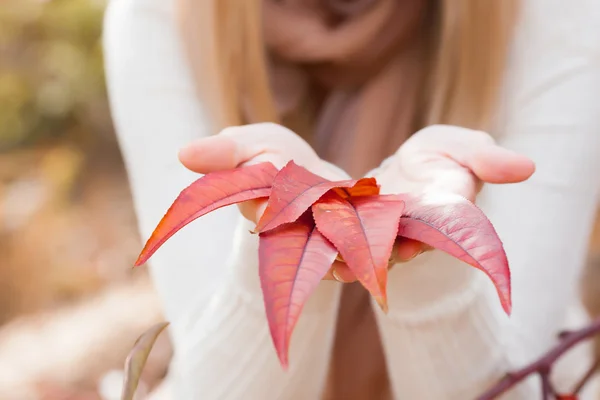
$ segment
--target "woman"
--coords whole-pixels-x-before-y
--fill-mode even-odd
[[[594,0],[507,0],[486,3],[479,0],[287,0],[113,0],[107,12],[105,38],[108,85],[116,128],[129,173],[142,236],[147,238],[177,194],[199,174],[268,159],[278,166],[292,158],[316,173],[332,177],[374,175],[388,192],[441,190],[458,193],[475,200],[491,219],[504,243],[513,270],[513,316],[503,315],[492,287],[481,273],[438,251],[424,251],[416,242],[399,245],[398,256],[403,261],[390,272],[388,287],[390,311],[386,316],[374,308],[363,290],[347,283],[355,278],[338,262],[305,307],[292,339],[289,371],[283,372],[270,342],[257,275],[257,241],[248,231],[264,205],[255,202],[241,207],[246,219],[230,206],[190,224],[154,255],[150,268],[163,302],[176,352],[172,376],[176,399],[317,399],[325,396],[332,399],[473,399],[509,371],[537,357],[554,343],[556,333],[570,324],[581,325],[587,320],[577,297],[577,283],[598,198],[597,172],[600,149],[598,94],[600,82],[600,4]],[[590,363],[589,348],[579,347],[553,370],[556,386],[565,391]],[[518,386],[507,398],[528,400],[541,397],[535,377]],[[592,397],[593,384],[583,398]]]

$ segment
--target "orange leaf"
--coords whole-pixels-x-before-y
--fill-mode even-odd
[[[377,183],[375,178],[370,177],[368,178],[362,178],[357,181],[355,185],[349,188],[345,188],[343,189],[349,197],[370,196],[378,195],[380,192],[380,188]]]
[[[399,224],[398,236],[404,237],[422,242],[443,251],[464,262],[486,273],[496,287],[503,309],[508,315],[511,311],[511,295],[510,272],[507,258],[501,241],[491,223],[482,211],[474,204],[461,196],[453,194],[444,194],[438,197],[433,195],[417,196],[402,194],[396,197],[405,201],[406,207]]]
[[[404,209],[404,202],[393,196],[363,196],[344,199],[334,193],[325,196],[312,207],[314,219],[318,229],[338,250],[346,263],[362,284],[372,295],[383,310],[387,312],[387,301],[386,290],[388,266],[389,261],[397,234],[399,220]]]
[[[316,201],[332,188],[350,187],[354,186],[357,182],[356,180],[349,180],[333,182],[321,177],[290,161],[277,175],[274,180],[271,194],[268,201],[267,206],[255,229],[255,232],[264,232],[275,228],[283,224],[292,222],[296,220]]]
[[[135,264],[140,265],[146,262],[162,244],[187,224],[200,217],[219,208],[257,198],[268,197],[271,192],[271,186],[274,178],[278,171],[271,163],[262,163],[254,165],[207,174],[197,180],[181,192],[164,216],[145,245]]]
[[[296,222],[289,224],[283,225],[271,231],[260,234],[259,243],[259,272],[265,307],[272,339],[281,363],[286,369],[288,364],[288,353],[290,338],[303,307],[309,297],[332,265],[337,254],[335,247],[319,233],[315,226],[308,212]]]

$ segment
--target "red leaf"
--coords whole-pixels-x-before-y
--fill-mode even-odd
[[[338,250],[346,263],[366,289],[371,293],[383,310],[387,312],[387,301],[386,290],[388,266],[389,261],[397,234],[398,223],[404,209],[404,203],[395,196],[366,196],[344,199],[332,192],[313,205],[313,215],[318,229]]]
[[[201,177],[181,192],[164,216],[145,245],[135,264],[140,265],[146,262],[162,244],[187,224],[200,217],[219,208],[257,198],[268,197],[271,192],[271,186],[274,178],[278,171],[271,163],[261,163],[255,165],[237,168],[230,170],[210,173]]]
[[[459,195],[445,194],[437,198],[431,195],[417,197],[406,194],[402,194],[397,197],[406,201],[406,208],[400,221],[398,235],[404,237],[422,242],[443,251],[484,272],[489,276],[496,288],[503,308],[508,315],[511,311],[511,296],[510,273],[508,262],[502,243],[493,226],[482,211],[474,204]]]
[[[351,187],[358,182],[355,180],[349,180],[333,182],[321,177],[290,161],[277,175],[273,182],[272,192],[270,196],[265,210],[255,229],[255,232],[264,232],[275,228],[285,223],[289,223],[296,220],[315,202],[327,192],[334,188],[347,187]]]
[[[298,221],[261,234],[259,240],[259,272],[267,317],[272,338],[282,366],[287,369],[290,337],[304,305],[309,297],[332,265],[337,254],[335,247],[326,239],[320,233],[314,226],[311,216],[307,213]]]

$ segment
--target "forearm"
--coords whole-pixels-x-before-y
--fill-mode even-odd
[[[441,398],[454,399],[473,398],[509,371],[525,364],[549,349],[565,322],[567,311],[577,300],[576,293],[597,201],[595,178],[597,140],[587,140],[592,147],[585,153],[575,135],[565,136],[565,141],[555,139],[543,149],[535,148],[534,141],[525,140],[513,146],[537,159],[539,171],[529,182],[508,186],[487,186],[478,200],[479,205],[491,220],[504,244],[511,265],[513,296],[513,312],[510,319],[503,313],[495,290],[483,273],[440,252],[426,254],[404,265],[399,265],[390,272],[389,291],[390,314],[386,316],[379,314],[378,318],[396,393],[400,397],[410,394],[414,398]],[[539,388],[536,380],[533,386],[521,386],[522,392],[511,392],[518,398],[536,398]],[[578,155],[577,161],[558,164],[553,157],[555,151]],[[584,357],[569,372],[573,378],[583,374],[587,365]],[[434,382],[423,384],[422,377],[435,377]]]
[[[225,290],[210,303],[197,321],[197,327],[180,347],[179,358],[175,361],[178,369],[175,374],[178,381],[176,398],[187,399],[203,398],[218,399],[320,399],[328,368],[335,323],[335,301],[331,298],[326,299],[332,306],[327,305],[318,314],[304,313],[300,319],[292,337],[289,370],[284,371],[278,361],[261,303],[246,298],[239,292]],[[317,293],[316,298],[324,298]]]
[[[422,308],[414,308],[410,311],[394,310],[392,304],[388,315],[376,312],[386,356],[395,398],[443,399],[452,400],[474,399],[507,372],[524,363],[528,358],[528,353],[514,347],[513,328],[499,306],[495,290],[488,290],[485,278],[473,271],[469,271],[470,277],[464,282],[463,289],[453,293],[448,292],[446,297]],[[535,399],[537,387],[529,382],[510,399]],[[438,268],[453,267],[445,263]],[[439,261],[444,261],[441,257],[431,256]],[[399,295],[389,301],[399,301]],[[421,288],[427,284],[420,283]]]
[[[396,396],[423,399],[472,399],[508,371],[531,361],[552,346],[567,317],[567,310],[578,303],[577,290],[598,199],[598,177],[600,154],[598,94],[600,90],[600,74],[597,17],[600,13],[598,1],[579,0],[576,7],[568,7],[560,0],[529,0],[523,2],[522,17],[505,89],[496,135],[499,144],[529,157],[536,163],[536,172],[527,182],[510,185],[487,185],[477,199],[477,203],[490,219],[504,244],[511,268],[513,301],[513,311],[510,318],[503,314],[492,285],[481,272],[440,253],[420,257],[389,272],[390,315],[378,317]],[[538,382],[534,379],[531,386],[524,386],[507,398],[536,399]],[[582,374],[588,365],[584,354],[567,372],[575,376]]]
[[[197,99],[191,75],[179,39],[174,14],[174,0],[114,0],[109,3],[105,17],[104,36],[107,82],[113,118],[122,154],[127,170],[141,235],[140,249],[179,193],[200,176],[186,169],[178,160],[178,151],[193,140],[211,135],[210,121],[203,111],[203,104]],[[170,332],[177,348],[178,339],[186,334],[179,321],[190,312],[192,304],[205,302],[222,280],[226,256],[231,252],[233,231],[239,212],[234,206],[214,212],[192,223],[168,241],[150,260],[149,265],[155,285],[161,298],[167,320],[171,322]]]
[[[279,363],[269,332],[258,275],[257,237],[247,231],[253,227],[246,221],[238,225],[235,240],[235,250],[230,259],[224,284],[218,289],[210,301],[197,307],[187,320],[187,338],[180,346],[180,357],[177,361],[178,398],[252,399],[319,399],[328,369],[341,285],[334,282],[322,282],[305,306],[291,338],[289,370],[284,371]]]

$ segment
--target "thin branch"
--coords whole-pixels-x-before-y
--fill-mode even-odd
[[[579,394],[582,389],[589,380],[594,374],[600,365],[600,359],[596,359],[592,365],[591,365],[586,373],[578,383],[575,387],[572,394],[576,395]]]
[[[550,367],[541,369],[539,372],[542,388],[542,400],[552,400],[552,398],[556,398],[556,393],[550,381]]]
[[[580,342],[600,333],[600,317],[589,325],[579,330],[561,333],[559,343],[540,358],[527,366],[508,374],[494,386],[476,399],[479,400],[492,400],[509,390],[529,376],[533,374],[539,374],[545,387],[544,373],[546,373],[551,369],[553,364],[565,353]],[[579,385],[583,386],[589,378],[587,374],[578,385],[577,390],[580,390]],[[549,393],[546,388],[543,393]],[[593,370],[588,375],[593,375]]]

